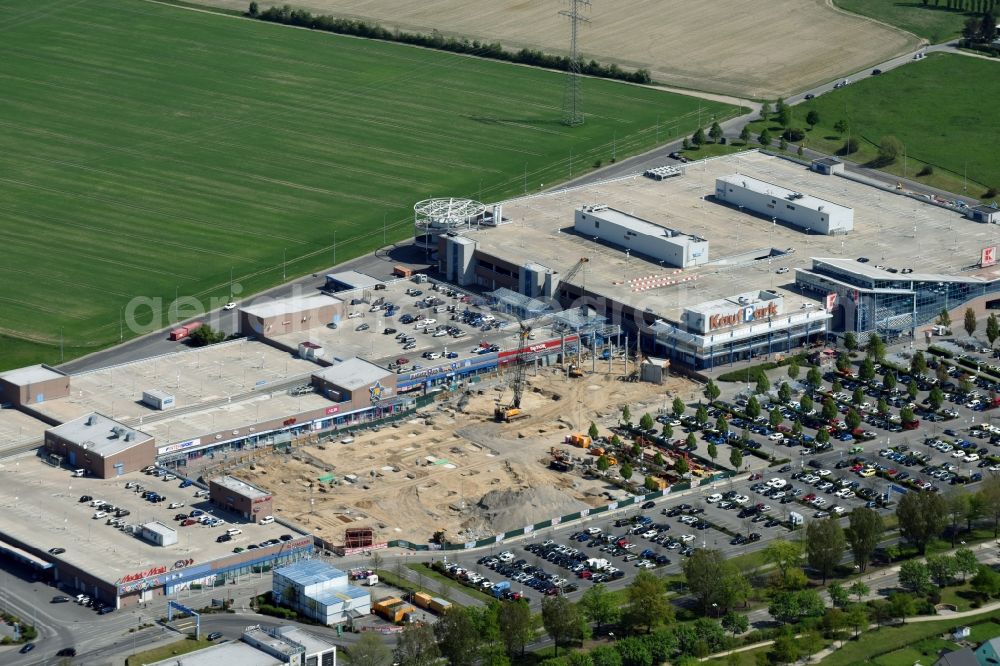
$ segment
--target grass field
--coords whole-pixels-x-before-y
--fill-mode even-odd
[[[844,10],[866,16],[910,32],[935,44],[960,36],[966,18],[971,15],[962,10],[948,8],[947,3],[937,4],[930,2],[926,5],[920,0],[901,1],[897,0],[835,0],[836,5]]]
[[[167,645],[131,655],[126,661],[126,666],[139,666],[159,661],[198,650],[213,645],[213,643],[204,639],[196,641],[189,638]]]
[[[914,178],[925,164],[933,164],[934,174],[916,179],[930,185],[962,194],[968,174],[968,196],[981,197],[988,186],[1000,186],[1000,163],[990,142],[983,139],[1000,133],[1000,114],[985,113],[970,99],[1000,99],[1000,70],[997,63],[958,55],[933,54],[925,59],[887,72],[879,77],[869,77],[793,107],[793,126],[806,127],[805,118],[810,110],[818,111],[821,122],[807,134],[806,147],[834,154],[845,144],[845,138],[833,129],[838,120],[845,119],[849,123],[851,135],[860,138],[860,150],[847,158],[863,164],[875,158],[880,140],[887,135],[897,136],[906,146],[906,161],[902,157],[884,170]],[[782,130],[773,122],[750,124],[755,135],[766,125],[776,139]]]
[[[65,337],[66,359],[117,341],[131,299],[150,298],[159,317],[176,295],[227,299],[231,270],[244,295],[289,278],[329,267],[336,232],[338,262],[382,246],[384,218],[390,243],[412,233],[412,203],[430,196],[469,196],[491,201],[562,181],[610,158],[613,144],[619,158],[652,147],[656,138],[691,134],[698,124],[736,114],[736,107],[600,80],[583,81],[586,125],[571,129],[560,124],[564,78],[561,74],[391,44],[336,36],[136,0],[96,0],[82,4],[48,0],[12,0],[4,5],[0,79],[0,229],[6,244],[0,275],[6,287],[0,299],[0,334],[34,341],[0,357],[0,368],[16,366],[22,358],[58,362],[60,330]],[[169,324],[146,311],[134,317],[141,324]]]
[[[692,89],[759,98],[787,95],[884,60],[915,47],[919,41],[910,34],[832,8],[826,0],[771,0],[765,6],[754,0],[716,0],[712,2],[689,2],[685,0],[617,0],[613,2],[594,2],[585,12],[591,22],[580,31],[580,47],[585,58],[650,70],[655,81]],[[295,0],[289,4],[319,13],[372,20],[388,27],[428,33],[435,31],[479,40],[498,41],[511,48],[536,48],[551,53],[566,54],[570,43],[567,19],[559,14],[566,2],[527,2],[520,0]],[[207,4],[245,11],[249,0],[197,0]],[[260,7],[285,4],[276,0],[266,0]]]

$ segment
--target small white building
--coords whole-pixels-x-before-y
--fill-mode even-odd
[[[709,254],[709,242],[705,239],[678,231],[603,205],[582,206],[575,211],[574,231],[585,237],[597,238],[617,247],[644,255],[672,267],[686,268],[707,263]]]
[[[349,584],[347,573],[318,560],[301,560],[293,564],[273,571],[272,594],[275,602],[293,609],[327,625],[338,624],[353,618],[370,614],[371,601],[370,592]]]
[[[843,234],[853,230],[854,214],[851,208],[737,173],[732,175],[718,178],[716,182],[715,199],[788,224],[810,232],[824,235]]]
[[[158,521],[152,521],[141,526],[141,537],[158,546],[164,547],[176,544],[178,539],[176,530]]]

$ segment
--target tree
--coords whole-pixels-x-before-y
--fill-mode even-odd
[[[838,582],[834,581],[827,588],[827,592],[830,597],[831,601],[835,607],[842,607],[846,606],[849,600],[849,591]]]
[[[665,439],[671,439],[673,436],[673,427],[668,423],[664,423],[661,432],[661,436]]]
[[[580,600],[580,606],[585,618],[596,625],[597,632],[601,633],[603,626],[617,622],[619,615],[619,608],[603,583],[597,583],[587,589]]]
[[[986,333],[990,346],[992,347],[997,339],[1000,338],[1000,320],[996,317],[995,313],[991,313],[987,319],[986,328]]]
[[[656,626],[660,624],[672,624],[674,615],[672,604],[667,600],[664,581],[647,570],[643,569],[634,578],[631,584],[626,588],[627,596],[627,602],[623,615],[624,624],[633,630],[642,629],[648,634]]]
[[[849,130],[849,126],[847,120],[841,119],[834,124],[833,128],[838,134],[842,136],[846,134]]]
[[[729,612],[721,618],[721,626],[727,631],[732,633],[734,637],[745,632],[749,629],[749,620],[746,615],[739,613]]]
[[[645,642],[636,637],[628,637],[618,641],[615,647],[621,656],[622,662],[622,666],[653,666],[652,656]]]
[[[740,133],[739,137],[743,145],[748,145],[751,139],[751,133],[749,128],[746,124],[742,129]]]
[[[970,548],[963,547],[956,550],[953,556],[956,573],[962,574],[962,582],[965,582],[967,576],[977,573],[979,565],[976,555]]]
[[[782,540],[778,539],[771,542],[766,548],[764,552],[765,561],[772,564],[777,568],[782,584],[786,584],[791,570],[798,567],[802,558],[803,550],[801,542]]]
[[[918,377],[926,374],[928,369],[926,358],[922,351],[918,350],[911,359],[910,368],[911,374]]]
[[[431,666],[439,660],[440,654],[431,624],[411,623],[404,626],[395,650],[395,660],[402,666]]]
[[[938,325],[946,327],[950,327],[952,322],[951,323],[950,315],[947,309],[945,307],[938,316],[937,321]]]
[[[878,150],[878,162],[882,165],[887,165],[893,163],[903,153],[905,149],[901,141],[893,135],[887,135],[881,139]]]
[[[690,471],[688,463],[686,457],[681,456],[676,459],[674,466],[674,470],[677,474],[682,475],[686,475]]]
[[[717,143],[724,135],[723,131],[721,127],[718,122],[713,122],[709,130],[709,136],[713,142]]]
[[[792,358],[787,367],[787,374],[789,378],[793,381],[797,379],[800,373],[800,366],[796,358]]]
[[[767,121],[771,113],[771,106],[769,102],[765,101],[761,104],[761,109],[760,111],[761,115],[761,119]]]
[[[680,397],[675,397],[672,403],[672,413],[676,418],[680,418],[684,413],[686,409],[686,405]]]
[[[785,104],[783,102],[777,110],[777,121],[783,128],[787,128],[791,125],[792,119],[792,108]]]
[[[817,366],[812,366],[808,371],[806,377],[806,383],[811,391],[816,391],[822,384],[822,374]]]
[[[718,612],[726,612],[739,603],[745,601],[749,593],[749,585],[738,567],[721,552],[714,549],[697,549],[691,557],[686,559],[682,566],[688,589],[695,598],[704,615],[712,612],[714,607]]]
[[[861,628],[867,628],[869,621],[869,614],[868,607],[864,604],[858,603],[851,606],[847,612],[847,622],[854,630],[855,638],[857,638]]]
[[[899,618],[904,624],[906,617],[914,615],[916,609],[916,604],[915,600],[911,595],[903,593],[895,593],[890,595],[889,602],[890,617]]]
[[[795,437],[800,437],[803,432],[803,427],[801,421],[797,418],[792,425],[792,432]]]
[[[981,499],[984,512],[988,515],[992,517],[994,525],[994,538],[1000,537],[1000,475],[991,474],[984,479],[982,488],[979,494]]]
[[[972,578],[971,583],[972,588],[978,593],[987,597],[996,596],[1000,595],[1000,575],[987,565],[982,565],[978,567],[976,575]]]
[[[599,645],[590,652],[591,659],[594,666],[622,666],[623,664],[620,653],[611,645]]]
[[[799,650],[801,655],[806,662],[810,661],[812,656],[823,648],[824,644],[821,635],[814,629],[802,634],[798,641]]]
[[[825,605],[816,590],[801,590],[799,591],[779,591],[772,596],[768,611],[775,619],[784,624],[795,622],[801,618],[821,615],[824,611]]]
[[[592,440],[596,440],[599,436],[599,432],[598,428],[593,421],[590,424],[588,431],[588,435]]]
[[[938,386],[934,386],[929,393],[928,398],[928,404],[935,411],[939,409],[943,403],[944,398],[943,391]]]
[[[499,633],[507,655],[513,657],[524,656],[525,646],[534,638],[535,628],[535,622],[530,608],[526,600],[521,599],[509,603],[497,604],[496,610]]]
[[[803,394],[799,401],[799,405],[802,412],[807,414],[814,410],[814,402],[811,396],[807,394]]]
[[[685,441],[686,448],[691,451],[695,450],[697,447],[697,439],[693,432],[689,433]]]
[[[353,666],[388,666],[392,663],[393,653],[385,644],[379,634],[372,632],[363,633],[361,638],[352,645],[348,655],[348,662]]]
[[[963,326],[968,335],[972,336],[976,329],[977,325],[977,321],[975,311],[971,308],[967,308],[964,315],[964,321]]]
[[[769,423],[772,428],[776,428],[782,424],[784,418],[780,411],[777,407],[774,407],[769,414]]]
[[[867,356],[877,362],[881,363],[884,359],[886,348],[885,343],[877,333],[872,333],[866,345],[866,352]]]
[[[480,632],[473,617],[473,613],[470,609],[456,606],[452,606],[434,625],[434,631],[437,638],[441,656],[448,660],[450,666],[472,666],[477,660],[482,640]]]
[[[590,653],[576,651],[570,653],[566,658],[567,666],[594,666]]]
[[[738,471],[742,466],[743,458],[741,450],[735,447],[731,449],[730,458],[730,463],[734,470]]]
[[[768,146],[772,143],[772,138],[770,133],[765,127],[760,133],[758,137],[758,142],[763,146]]]
[[[839,412],[837,405],[832,398],[829,397],[824,400],[821,413],[824,420],[830,421],[836,418]]]
[[[248,10],[247,15],[251,17],[257,17],[259,14],[259,8],[258,4],[255,0],[250,2]]]
[[[640,428],[646,431],[651,430],[654,426],[654,421],[652,416],[648,413],[644,413],[640,420]]]
[[[874,379],[875,375],[874,361],[870,358],[866,357],[860,364],[859,369],[859,378],[865,382],[869,382]]]
[[[707,453],[714,463],[718,455],[718,451],[717,446],[713,443],[709,443],[707,449]]]
[[[814,109],[808,112],[806,116],[806,123],[810,126],[810,130],[811,129],[820,122],[820,116],[818,112]]]
[[[700,146],[706,143],[706,136],[704,131],[702,128],[698,128],[695,132],[691,138],[691,142],[696,146]]]
[[[226,339],[226,333],[221,330],[217,330],[206,324],[205,324],[190,333],[188,339],[189,344],[193,347],[201,347],[219,343]]]
[[[849,331],[845,333],[843,340],[845,347],[849,353],[853,353],[858,349],[858,345],[857,338],[854,332]]]
[[[963,29],[963,37],[971,41],[978,41],[980,33],[980,21],[976,17],[972,16],[966,19]]]
[[[859,427],[862,421],[861,417],[854,408],[849,408],[847,413],[845,415],[845,423],[852,432]]]
[[[771,387],[770,382],[765,373],[761,372],[758,376],[756,383],[755,392],[758,394],[763,394],[768,392]]]
[[[863,507],[853,509],[849,515],[849,525],[846,531],[846,537],[849,543],[853,558],[860,571],[864,574],[884,531],[884,524],[880,515],[874,510]]]
[[[887,402],[884,398],[880,398],[877,402],[876,408],[879,414],[883,416],[888,415],[890,410]]]
[[[792,390],[787,382],[782,382],[779,387],[778,392],[778,396],[779,400],[783,403],[787,403],[791,400]]]
[[[706,385],[705,390],[705,394],[707,398],[711,401],[717,400],[721,393],[721,390],[718,386],[713,380],[709,379]]]
[[[900,566],[899,575],[899,581],[901,586],[917,594],[922,594],[929,590],[931,585],[931,578],[929,570],[927,566],[924,562],[917,560],[906,560]]]
[[[798,661],[800,655],[799,644],[794,636],[784,633],[775,640],[769,655],[773,662],[779,664],[790,664]]]
[[[761,408],[756,396],[751,396],[748,401],[745,410],[748,417],[755,419],[760,416]]]
[[[900,420],[902,424],[906,424],[911,423],[917,420],[915,415],[913,409],[907,406],[905,406],[900,409]]]
[[[896,513],[901,534],[908,542],[917,547],[920,555],[924,555],[929,541],[940,534],[945,522],[946,509],[944,499],[937,493],[917,493],[911,492],[902,496],[897,506]]]
[[[865,400],[864,392],[862,388],[858,386],[853,392],[851,401],[853,405],[858,406],[862,405]]]
[[[940,588],[947,586],[951,581],[956,573],[955,566],[955,560],[951,556],[945,555],[929,555],[926,559],[926,566],[928,574],[935,585]]]
[[[915,380],[911,380],[907,386],[907,394],[911,401],[916,399],[918,396],[920,391],[919,386]]]
[[[832,517],[822,520],[814,520],[808,524],[806,532],[806,546],[807,560],[810,566],[822,575],[823,585],[842,558],[845,547],[845,540],[844,533],[837,519]]]
[[[887,370],[884,375],[882,384],[883,388],[886,392],[892,392],[896,387],[897,383],[897,379],[894,371],[890,370]]]
[[[851,363],[850,358],[845,354],[838,354],[836,361],[836,367],[838,371],[842,373],[846,372],[850,369]]]
[[[779,150],[784,151],[788,150],[788,144],[784,134],[782,134],[779,139]]]
[[[633,476],[633,469],[629,463],[625,463],[621,465],[620,471],[620,475],[627,481]]]
[[[601,455],[598,459],[596,465],[597,469],[602,472],[607,472],[610,467],[609,461],[606,455]]]
[[[562,594],[543,598],[541,611],[543,627],[548,635],[552,638],[556,648],[556,655],[560,646],[566,646],[585,638],[586,622],[580,615],[576,606],[570,602]]]
[[[708,413],[704,406],[699,406],[696,411],[695,418],[696,423],[700,426],[704,426],[708,421]]]
[[[621,411],[621,422],[630,426],[631,422],[631,414],[629,406],[625,404]]]
[[[824,445],[830,442],[830,437],[829,432],[826,428],[822,428],[817,431],[817,433],[815,437],[815,441],[819,444]]]
[[[869,586],[859,579],[850,585],[849,591],[851,595],[855,596],[856,602],[861,602],[863,598],[869,594],[870,590]]]

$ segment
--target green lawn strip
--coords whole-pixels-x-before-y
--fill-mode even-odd
[[[447,585],[450,588],[460,591],[469,597],[477,599],[485,603],[496,600],[495,598],[475,588],[466,586],[460,582],[447,577],[440,573],[421,563],[413,563],[405,565],[410,569],[422,575],[428,579]],[[434,596],[439,596],[438,594],[428,591]],[[436,587],[440,590],[440,584]]]
[[[84,345],[105,346],[119,341],[123,309],[137,296],[147,300],[134,317],[154,330],[170,325],[165,312],[175,294],[218,306],[229,299],[231,271],[241,296],[332,265],[335,233],[337,263],[412,235],[412,204],[430,196],[468,196],[490,202],[548,187],[591,170],[598,160],[621,159],[695,130],[699,117],[723,120],[739,113],[737,107],[590,77],[581,82],[587,113],[585,125],[571,129],[560,124],[565,74],[402,45],[346,37],[133,0],[60,4],[41,19],[21,23],[0,42],[5,78],[0,115],[16,120],[0,125],[0,171],[9,174],[0,206],[0,230],[6,241],[0,276],[6,286],[4,329],[58,347],[62,335],[69,359]],[[33,11],[32,0],[12,0],[5,8],[12,17]],[[13,355],[0,357],[0,368],[16,365]]]
[[[848,641],[843,646],[821,662],[825,666],[848,666],[865,662],[874,657],[880,659],[891,652],[916,644],[920,641],[936,637],[957,626],[970,626],[985,621],[990,621],[996,614],[995,610],[960,619],[944,619],[937,621],[913,623],[870,630],[862,634],[859,641]],[[993,632],[1000,630],[996,624],[990,622]],[[912,666],[913,661],[907,662]]]
[[[976,15],[960,9],[953,9],[946,3],[929,2],[925,3],[916,1],[902,2],[895,0],[835,0],[835,5],[844,10],[872,18],[915,34],[935,44],[960,36],[967,17]]]
[[[204,639],[200,640],[185,639],[174,643],[131,655],[126,659],[126,666],[140,666],[144,664],[154,663],[166,659],[198,650],[213,645],[212,642]]]
[[[1000,133],[1000,115],[975,113],[958,99],[964,96],[982,93],[1000,97],[1000,78],[995,76],[995,63],[979,59],[947,54],[932,54],[925,59],[874,77],[868,77],[793,107],[791,127],[809,128],[805,121],[808,113],[814,110],[820,115],[818,124],[806,133],[805,147],[836,155],[845,144],[848,134],[836,131],[835,126],[841,119],[847,122],[849,135],[858,140],[858,151],[844,157],[864,165],[878,156],[878,146],[884,136],[896,136],[906,148],[906,159],[901,155],[891,164],[879,168],[895,175],[907,177],[928,185],[972,197],[983,197],[988,186],[1000,186],[1000,164],[981,137]],[[755,136],[766,127],[776,142],[782,130],[773,118],[768,121],[755,121],[749,126]],[[934,169],[930,175],[918,175],[928,163]],[[944,90],[950,91],[946,97],[939,94]]]

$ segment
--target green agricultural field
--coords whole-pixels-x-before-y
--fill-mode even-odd
[[[962,55],[932,54],[923,60],[911,63],[876,77],[869,77],[793,107],[792,127],[807,128],[806,117],[810,110],[818,111],[819,123],[806,134],[805,146],[834,155],[843,147],[846,137],[834,129],[839,120],[847,120],[851,136],[859,138],[859,150],[846,158],[864,164],[876,158],[880,141],[888,134],[900,138],[906,149],[906,159],[901,155],[894,163],[881,168],[897,175],[905,175],[927,184],[961,194],[966,188],[969,196],[983,198],[988,187],[1000,187],[1000,164],[993,145],[985,137],[997,136],[1000,131],[1000,114],[986,112],[971,100],[978,99],[1000,100],[1000,63]],[[782,130],[773,119],[766,123],[758,121],[750,125],[755,135],[766,126],[776,141]],[[927,164],[933,166],[933,174],[917,176]]]
[[[0,267],[0,333],[40,344],[0,346],[0,368],[16,365],[26,356],[58,362],[60,334],[64,335],[66,359],[118,341],[133,298],[152,298],[154,312],[139,310],[137,322],[167,326],[166,309],[176,295],[227,300],[231,270],[244,295],[332,264],[335,233],[338,262],[382,246],[384,219],[389,243],[412,233],[412,203],[431,196],[469,196],[491,201],[548,186],[590,169],[596,161],[637,153],[670,136],[691,135],[697,125],[737,114],[735,107],[602,80],[583,81],[586,125],[571,129],[560,124],[563,74],[397,45],[330,35],[139,0],[93,0],[82,4],[53,0],[11,0],[5,4],[0,55],[0,230],[6,242]]]
[[[836,6],[848,11],[872,18],[915,34],[935,44],[960,36],[967,17],[975,14],[963,9],[950,8],[950,2],[942,0],[929,0],[925,3],[921,0],[835,0]]]

